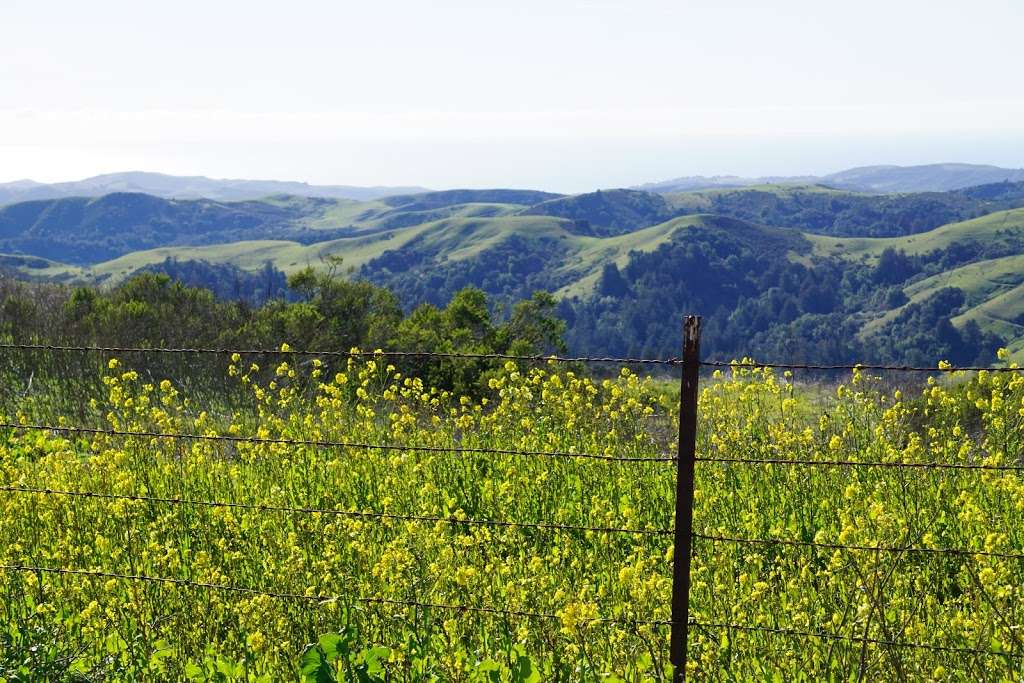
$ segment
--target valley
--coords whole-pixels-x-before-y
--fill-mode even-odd
[[[660,193],[624,189],[569,195],[527,190],[454,190],[379,197],[367,200],[276,195],[256,200],[171,199],[136,193],[33,201],[0,207],[0,268],[19,278],[72,285],[115,286],[143,270],[166,270],[168,263],[206,263],[251,274],[269,267],[285,274],[330,267],[393,290],[407,311],[424,302],[443,307],[462,287],[478,287],[504,309],[542,289],[554,293],[568,325],[570,346],[595,352],[638,353],[645,338],[673,338],[670,321],[694,309],[716,317],[726,329],[714,353],[729,354],[729,335],[754,339],[753,350],[769,355],[782,349],[774,339],[799,327],[819,335],[831,324],[828,315],[842,315],[846,351],[805,348],[806,359],[831,360],[860,351],[877,335],[895,333],[891,325],[914,318],[917,309],[939,293],[954,287],[955,310],[932,311],[926,320],[947,319],[955,329],[991,335],[1017,354],[1024,353],[1024,290],[1017,275],[1024,260],[1024,183],[1003,182],[943,192],[877,194],[817,185],[771,185]],[[815,302],[814,287],[830,290]],[[670,348],[646,350],[672,354]],[[735,265],[750,262],[742,273]]]

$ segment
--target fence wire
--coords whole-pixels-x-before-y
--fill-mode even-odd
[[[921,553],[943,555],[980,556],[1008,559],[1024,560],[1024,553],[979,550],[964,548],[935,548],[923,546],[875,546],[859,544],[848,544],[777,538],[750,538],[709,534],[695,532],[691,535],[696,539],[742,545],[777,545],[835,550],[882,552],[899,554],[904,553]]]
[[[237,355],[312,356],[351,358],[423,358],[485,360],[506,360],[526,362],[547,362],[593,364],[649,365],[682,366],[681,357],[659,359],[637,357],[530,355],[449,352],[364,350],[352,351],[302,349],[184,347],[180,348],[115,346],[0,343],[0,350],[11,350],[137,354],[172,354]],[[1005,366],[921,366],[888,364],[823,364],[743,361],[718,361],[706,360],[699,362],[701,366],[719,368],[761,368],[822,371],[846,371],[861,370],[926,373],[933,372],[1024,372],[1024,368]]]
[[[556,613],[549,613],[474,605],[385,598],[373,596],[326,595],[267,590],[224,584],[196,581],[189,579],[122,573],[103,570],[68,568],[58,568],[16,564],[0,564],[0,570],[41,574],[69,575],[168,584],[180,587],[221,591],[278,599],[321,603],[340,602],[351,602],[461,612],[466,612],[547,620],[561,620],[562,616]],[[615,624],[637,626],[662,626],[672,624],[667,620],[636,620],[607,617],[581,618],[581,622]]]
[[[690,622],[691,626],[704,629],[731,630],[778,635],[797,638],[813,638],[827,640],[845,641],[861,644],[865,643],[889,647],[919,649],[939,652],[985,656],[994,656],[1018,659],[1024,658],[1024,653],[999,651],[957,646],[947,646],[924,643],[839,634],[830,632],[805,630],[789,628],[718,622],[704,622],[695,620]]]
[[[623,462],[670,462],[676,459],[672,456],[620,456],[581,452],[501,449],[479,447],[453,446],[430,446],[410,444],[387,444],[326,440],[316,440],[230,435],[191,434],[145,431],[128,431],[124,430],[38,424],[25,424],[0,422],[0,428],[116,436],[239,443],[325,447],[343,447],[356,449],[442,453],[488,454],[556,458],[570,458]]]
[[[212,590],[282,600],[313,602],[320,604],[335,602],[356,602],[365,604],[483,614],[506,617],[515,617],[539,620],[560,621],[563,617],[556,613],[500,608],[487,606],[398,599],[369,596],[328,595],[270,590],[177,578],[124,573],[93,569],[59,568],[17,564],[0,564],[0,570],[24,573],[66,575],[153,583],[193,589]],[[1024,657],[1023,653],[987,650],[956,646],[945,646],[914,642],[778,627],[731,623],[691,620],[687,623],[693,627],[706,629],[733,630],[801,638],[812,638],[873,644],[890,647],[920,649],[939,652],[985,656],[998,656],[1019,659]],[[640,626],[660,627],[673,625],[672,620],[650,620],[603,617],[580,618],[583,623],[601,623],[635,627]]]
[[[542,355],[523,355],[492,353],[433,352],[425,351],[349,351],[327,350],[217,348],[112,347],[100,346],[69,346],[45,344],[23,344],[5,343],[0,345],[0,350],[50,351],[65,352],[92,352],[106,354],[153,354],[228,355],[237,354],[241,356],[263,355],[286,356],[315,356],[345,358],[390,358],[394,359],[423,358],[481,360],[506,360],[526,362],[546,362],[590,364],[653,365],[675,366],[681,363],[679,358],[659,359],[644,358]]]
[[[833,460],[770,458],[737,458],[713,456],[697,456],[695,461],[700,462],[755,465],[759,464],[770,465],[812,466],[833,467],[870,467],[885,468],[975,470],[990,471],[1024,471],[1024,465],[992,465],[981,463],[914,462],[882,461]]]
[[[0,350],[41,351],[110,354],[185,354],[297,357],[470,360],[502,360],[537,363],[645,365],[675,367],[684,365],[680,358],[659,359],[597,356],[528,355],[413,351],[358,351],[234,348],[173,348],[1,343]],[[672,536],[675,529],[646,529],[481,519],[344,510],[313,507],[250,504],[238,502],[5,485],[0,487],[2,492],[247,510],[262,513],[331,515],[375,520],[588,533]],[[680,462],[677,456],[663,454],[647,457],[561,451],[525,450],[459,446],[434,446],[228,435],[184,434],[39,424],[0,423],[0,428],[126,437],[397,451],[504,455],[631,462]],[[480,605],[456,604],[366,596],[325,595],[272,590],[167,577],[92,569],[51,567],[17,564],[0,564],[0,570],[21,573],[64,575],[154,583],[193,589],[220,591],[285,600],[323,603],[344,601],[366,604],[557,621],[562,618],[559,614]],[[819,639],[965,655],[1024,659],[1024,653],[904,641],[784,627],[696,620],[635,620],[600,617],[581,621],[629,626],[672,626],[682,624],[704,630],[731,630],[802,639]],[[1024,552],[1012,552],[915,546],[879,546],[691,532],[689,539],[749,546],[784,546],[833,550],[988,557],[1024,561]],[[1024,464],[989,465],[982,463],[908,462],[732,457],[696,455],[695,462],[752,465],[901,468],[920,470],[1024,471]],[[701,361],[698,365],[711,368],[761,368],[831,372],[857,370],[914,373],[1001,372],[1024,372],[1024,368],[1005,366],[924,366],[871,364],[828,364]]]
[[[659,536],[674,534],[672,529],[644,529],[577,525],[547,522],[521,522],[502,520],[463,518],[451,516],[414,515],[361,511],[350,511],[327,508],[250,504],[235,502],[202,500],[144,495],[115,494],[99,492],[63,490],[22,486],[0,486],[0,491],[5,492],[110,500],[116,500],[202,507],[250,510],[263,513],[284,513],[349,517],[354,518],[431,523],[442,523],[451,525],[482,526],[574,532],[610,533]]]
[[[757,368],[791,370],[832,371],[846,371],[861,370],[924,373],[988,372],[1024,372],[1024,368],[1008,366],[953,366],[949,365],[935,366],[890,365],[880,364],[838,364],[834,365],[818,364],[802,364],[774,362],[701,361],[701,366],[719,368],[733,368],[752,369]]]

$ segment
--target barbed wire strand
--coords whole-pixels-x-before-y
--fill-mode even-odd
[[[866,643],[891,647],[920,649],[938,652],[992,656],[998,656],[1019,659],[1024,658],[1024,653],[994,651],[968,647],[935,645],[922,643],[875,638],[867,638],[860,636],[850,636],[834,633],[778,627],[769,627],[727,623],[705,622],[697,620],[689,622],[690,626],[709,629],[730,629],[751,632],[756,632],[800,638],[815,638],[827,640],[840,640],[858,643]]]
[[[988,372],[1024,372],[1024,368],[1004,366],[921,366],[899,365],[869,364],[803,364],[775,362],[700,361],[702,366],[720,368],[740,368],[745,369],[764,368],[790,370],[834,371],[871,370],[876,371],[911,372],[942,372],[946,373],[987,371]]]
[[[224,435],[182,434],[147,431],[130,431],[111,429],[35,424],[23,424],[0,422],[0,428],[116,436],[189,440],[216,441],[222,442],[327,447],[346,447],[350,448],[392,451],[413,451],[439,453],[463,453],[588,459],[625,462],[673,462],[676,456],[620,456],[590,453],[577,453],[565,451],[516,450],[479,447],[451,446],[433,446],[394,444],[381,444],[358,442]]]
[[[643,364],[662,365],[677,365],[681,363],[679,358],[659,359],[615,357],[593,357],[585,356],[575,357],[552,355],[523,355],[492,353],[475,353],[408,351],[353,351],[284,349],[184,348],[81,346],[69,346],[46,344],[28,344],[2,343],[0,349],[8,350],[37,350],[70,352],[125,353],[191,354],[226,355],[234,354],[245,355],[315,356],[353,358],[368,357],[397,358],[431,358],[485,360],[506,360],[530,362],[587,363],[607,363],[629,365]]]
[[[333,595],[318,595],[257,589],[253,588],[168,577],[159,577],[141,574],[129,574],[100,570],[57,568],[15,564],[0,564],[0,569],[8,571],[82,576],[168,584],[181,587],[231,592],[270,598],[324,603],[350,600],[367,604],[375,604],[489,614],[548,620],[561,620],[561,616],[557,614],[483,606],[396,599],[377,597]],[[595,623],[661,626],[672,624],[670,620],[639,620],[599,617],[580,620]]]
[[[662,359],[598,356],[518,355],[514,354],[411,351],[338,351],[334,350],[213,348],[201,347],[190,348],[81,346],[37,344],[1,343],[0,350],[29,350],[71,352],[182,354],[241,355],[321,356],[351,358],[370,357],[393,358],[429,358],[491,360],[506,360],[530,362],[593,363],[632,365],[642,364],[675,366],[683,364],[678,357]],[[837,371],[867,370],[905,372],[1024,372],[1024,368],[1004,366],[926,366],[871,364],[807,364],[776,362],[705,361],[700,362],[701,366],[721,368],[762,368],[800,370]]]
[[[918,462],[835,460],[796,459],[774,458],[740,458],[709,456],[698,456],[694,459],[699,462],[718,463],[787,465],[802,466],[876,467],[887,468],[978,470],[993,471],[1024,471],[1024,465],[989,465],[978,463]]]
[[[444,523],[453,525],[486,526],[543,530],[646,535],[673,535],[672,529],[642,529],[601,526],[591,526],[544,522],[522,522],[438,516],[339,510],[330,508],[300,507],[203,500],[145,495],[118,494],[5,485],[0,487],[2,492],[35,494],[110,500],[118,500],[216,508],[242,509],[263,512],[330,515],[357,518],[434,523]]]
[[[141,574],[128,574],[103,570],[60,568],[15,564],[0,564],[0,569],[8,571],[81,576],[167,584],[180,587],[223,591],[279,599],[324,603],[350,600],[363,603],[462,612],[468,612],[546,620],[562,620],[559,614],[522,610],[516,610],[484,606],[360,596],[322,595],[255,589],[254,588],[168,577],[158,577]],[[954,646],[943,646],[913,642],[861,637],[815,631],[691,620],[690,625],[699,628],[729,629],[797,637],[828,639],[936,651],[1022,658],[1022,653],[1001,652]],[[591,623],[621,624],[639,626],[672,626],[672,620],[639,620],[598,617],[582,620]]]
[[[717,542],[724,542],[745,545],[780,545],[838,550],[875,551],[897,553],[925,553],[945,555],[982,556],[1006,559],[1015,559],[1024,560],[1024,553],[1018,553],[976,550],[957,548],[933,548],[917,546],[877,546],[809,541],[802,541],[793,539],[771,538],[750,538],[708,534],[693,532],[693,538]]]

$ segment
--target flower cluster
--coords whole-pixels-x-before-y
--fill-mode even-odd
[[[73,635],[75,670],[133,678],[183,679],[209,669],[251,680],[293,678],[299,651],[321,633],[344,631],[388,647],[386,665],[397,680],[475,680],[482,662],[509,661],[527,652],[546,678],[654,681],[669,677],[668,630],[652,623],[671,618],[672,536],[469,523],[488,520],[641,530],[672,528],[676,472],[671,461],[623,461],[486,452],[496,450],[652,458],[674,451],[676,436],[674,384],[625,371],[600,379],[554,364],[526,368],[511,362],[485,377],[486,393],[468,397],[430,386],[377,353],[339,363],[291,356],[262,366],[233,355],[225,368],[234,389],[217,396],[195,394],[185,378],[150,379],[112,359],[105,372],[104,394],[82,410],[114,431],[239,437],[229,440],[14,431],[0,435],[0,477],[5,485],[244,504],[239,507],[21,493],[0,497],[0,562],[168,577],[334,599],[319,603],[131,580],[17,573],[4,574],[6,632],[31,627]],[[748,680],[844,677],[864,669],[879,679],[960,680],[980,672],[1012,680],[1014,659],[996,656],[978,662],[958,654],[862,643],[858,637],[1007,652],[1019,650],[1024,613],[1024,564],[998,555],[1021,548],[1024,479],[1014,470],[878,467],[882,464],[961,463],[1005,465],[1023,462],[1024,375],[985,373],[894,386],[858,369],[840,383],[797,383],[788,374],[738,365],[703,382],[697,440],[701,456],[769,460],[773,463],[698,462],[690,612],[697,621],[835,633],[853,640],[796,639],[758,631],[691,630],[692,673]],[[362,602],[360,598],[476,606],[549,615],[549,619]],[[786,466],[785,460],[860,463],[872,466]],[[785,540],[791,545],[710,540],[706,537]],[[18,422],[47,421],[26,407]]]

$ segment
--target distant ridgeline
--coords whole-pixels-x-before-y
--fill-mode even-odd
[[[948,191],[887,194],[858,192],[819,185],[770,185],[690,191],[610,190],[571,196],[523,190],[458,190],[387,196],[364,200],[279,195],[257,200],[170,199],[136,193],[30,201],[0,207],[0,271],[20,278],[71,285],[97,283],[114,288],[141,272],[162,272],[185,284],[209,289],[219,298],[264,308],[309,302],[309,291],[287,286],[287,278],[312,269],[385,288],[411,319],[423,302],[443,311],[468,287],[480,289],[496,322],[510,319],[514,306],[540,289],[554,294],[548,303],[566,322],[564,337],[573,353],[658,356],[678,355],[680,316],[693,311],[705,315],[704,354],[721,359],[743,354],[803,361],[929,363],[940,357],[959,363],[990,361],[999,344],[1024,355],[1024,182],[1000,182]],[[298,318],[274,332],[301,336]]]

